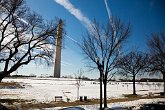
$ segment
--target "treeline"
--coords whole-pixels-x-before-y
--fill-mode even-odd
[[[163,82],[163,79],[151,78],[153,79],[147,78],[141,78],[140,80],[136,80],[136,82]],[[124,82],[132,82],[132,80],[130,79],[119,79],[119,81]]]
[[[36,77],[36,75],[10,75],[7,77],[16,77],[14,78],[19,77]]]
[[[136,81],[143,82],[163,82],[163,79],[157,79],[155,78],[151,79],[147,78],[143,78],[139,80]]]

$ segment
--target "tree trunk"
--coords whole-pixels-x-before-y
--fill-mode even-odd
[[[107,84],[108,83],[104,82],[104,108],[107,108]]]
[[[20,64],[16,64],[9,69],[11,70],[7,70],[8,66],[8,64],[6,62],[6,66],[4,70],[5,71],[0,71],[0,81],[1,83],[2,79],[9,75],[13,72],[17,70],[21,65]]]
[[[7,76],[2,70],[0,73],[0,82],[1,82],[3,78]]]
[[[102,74],[103,74],[101,70],[100,72],[100,110],[102,110]]]
[[[104,81],[104,108],[107,108],[107,78],[105,74]]]
[[[163,73],[163,77],[164,87],[164,91],[163,91],[165,95],[165,73]]]
[[[133,75],[133,95],[136,95],[136,91],[135,84],[135,75]]]
[[[0,76],[0,81],[1,83],[3,78],[4,78],[1,74]]]
[[[79,87],[77,87],[77,100],[79,100]]]

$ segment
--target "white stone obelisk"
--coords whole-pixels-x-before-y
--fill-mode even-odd
[[[56,36],[57,38],[56,39],[56,43],[55,58],[54,73],[54,77],[56,78],[60,78],[61,74],[61,55],[62,41],[63,26],[62,20],[60,18],[59,23],[57,29]]]

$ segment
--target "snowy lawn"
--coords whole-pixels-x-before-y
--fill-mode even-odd
[[[13,86],[9,86],[5,87],[0,85],[0,99],[5,100],[5,99],[18,100],[22,100],[26,102],[24,103],[34,103],[32,104],[46,103],[51,104],[51,102],[55,101],[55,96],[62,96],[62,100],[66,102],[68,98],[70,102],[72,101],[76,101],[77,99],[77,93],[76,80],[72,79],[60,78],[61,79],[53,78],[7,78],[2,81],[3,82],[8,82],[8,83],[2,83],[5,85],[9,84]],[[111,99],[115,99],[122,98],[125,96],[122,94],[132,94],[132,83],[130,82],[110,82],[107,86],[107,94],[108,100]],[[136,88],[137,94],[144,96],[151,95],[155,93],[158,93],[163,91],[163,83],[157,82],[147,82],[139,83],[140,82],[136,83]],[[99,99],[99,82],[91,81],[83,81],[81,86],[80,89],[80,96],[87,96],[88,99]],[[108,106],[112,108],[117,107],[131,107],[133,106],[140,107],[141,104],[152,103],[158,102],[160,101],[165,102],[165,98],[157,98],[155,99],[142,99],[131,101],[121,102],[109,103]],[[76,104],[80,106],[75,107],[73,107],[78,109],[76,110],[84,110],[82,109],[89,110],[99,110],[99,104],[96,104],[88,105],[88,102],[87,105]],[[45,107],[42,108],[42,110],[54,110],[64,109],[68,107],[56,107],[52,106],[53,104],[50,106],[48,105],[49,108]],[[70,109],[65,109],[68,110],[74,110],[72,106]],[[15,105],[19,108],[19,104],[16,103]],[[14,88],[13,85],[17,85]]]
[[[63,100],[63,101],[67,101],[68,98],[71,102],[77,100],[77,88],[75,84],[76,83],[75,79],[68,79],[62,78],[58,79],[54,78],[17,78],[13,79],[7,78],[2,80],[2,82],[17,82],[25,88],[18,88],[14,89],[6,88],[1,88],[0,91],[0,99],[17,99],[30,100],[34,100],[38,102],[48,103],[55,100],[55,96],[62,96]],[[132,94],[132,83],[130,82],[110,82],[107,87],[107,95],[108,99],[115,98],[122,98],[124,93],[125,94]],[[81,86],[80,89],[80,96],[87,96],[88,99],[99,99],[99,84],[98,82],[90,81],[83,81]],[[136,88],[137,94],[146,95],[153,93],[163,92],[163,83],[155,82],[156,83],[148,82],[138,83],[140,82],[136,83]]]

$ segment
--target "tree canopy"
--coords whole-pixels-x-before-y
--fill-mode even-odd
[[[90,59],[87,61],[91,61],[93,65],[90,65],[90,67],[94,68],[99,70],[100,74],[100,83],[101,85],[103,79],[104,87],[104,105],[105,109],[107,107],[106,96],[106,92],[107,82],[110,77],[111,79],[114,74],[113,71],[115,67],[115,62],[118,58],[120,55],[120,54],[123,44],[127,39],[130,35],[131,29],[129,24],[127,25],[123,24],[118,18],[114,18],[113,21],[113,27],[108,21],[107,24],[102,26],[103,25],[101,25],[95,21],[94,20],[94,24],[91,25],[92,31],[93,32],[87,32],[87,33],[83,38],[82,44],[81,47],[82,50],[87,59]],[[100,89],[102,89],[102,86],[100,85]],[[100,100],[101,102],[101,97]],[[100,105],[101,107],[101,104]]]
[[[49,22],[46,22],[41,16],[34,12],[31,12],[29,8],[26,5],[25,1],[23,0],[1,0],[0,3],[0,63],[3,67],[0,73],[0,80],[4,79],[3,78],[19,68],[20,66],[25,65],[32,61],[40,62],[43,61],[48,63],[46,64],[50,64],[50,62],[53,62],[54,49],[56,36],[56,30],[58,26],[58,20],[56,19]]]
[[[164,94],[165,92],[165,33],[153,33],[148,41],[147,45],[148,44],[149,53],[150,57],[148,65],[148,70],[147,70],[148,72],[156,74],[161,73],[163,77],[164,85]]]

